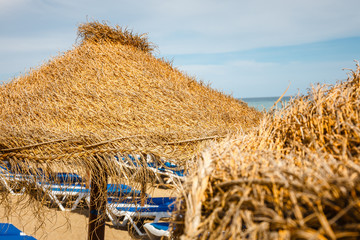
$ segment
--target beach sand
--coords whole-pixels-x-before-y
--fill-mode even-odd
[[[69,212],[63,212],[56,208],[46,208],[46,212],[44,224],[40,225],[42,221],[37,220],[32,213],[32,206],[18,206],[14,209],[9,217],[6,217],[6,209],[3,204],[0,203],[0,223],[11,223],[28,235],[30,235],[40,240],[87,240],[88,230],[88,209],[84,208]],[[117,239],[126,240],[131,239],[126,229],[122,229],[114,228],[111,222],[107,220],[105,230],[105,239],[108,240]],[[172,194],[172,191],[168,190],[157,189],[150,194],[153,196],[168,196]],[[14,203],[22,196],[9,196],[9,200]]]

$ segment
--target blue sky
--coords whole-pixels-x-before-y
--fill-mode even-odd
[[[138,33],[148,33],[149,40],[158,46],[157,56],[173,60],[175,66],[198,79],[210,84],[215,88],[239,98],[251,97],[280,96],[290,83],[288,94],[305,93],[307,88],[316,83],[332,83],[346,79],[348,70],[356,68],[354,60],[360,60],[360,19],[358,15],[360,0],[300,0],[271,0],[140,0],[136,1],[110,0],[0,0],[0,82],[8,82],[11,78],[27,72],[30,68],[37,67],[52,57],[74,47],[78,25],[89,20],[107,21],[111,25],[118,25],[128,27]]]

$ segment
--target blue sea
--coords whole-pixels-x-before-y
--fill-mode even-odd
[[[248,106],[253,107],[261,111],[264,110],[269,110],[279,98],[280,97],[257,97],[255,98],[240,98],[240,99],[248,104]],[[281,100],[276,106],[276,108],[281,108],[282,106],[282,104],[284,104],[289,101],[291,97],[289,96],[284,96]]]

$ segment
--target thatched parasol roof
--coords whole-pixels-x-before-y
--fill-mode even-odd
[[[188,179],[186,190],[182,198],[180,212],[175,215],[178,232],[184,227],[183,239],[359,239],[360,235],[360,108],[360,65],[357,70],[350,73],[347,81],[331,86],[319,85],[312,88],[307,95],[296,98],[285,108],[277,112],[269,114],[261,123],[259,129],[248,134],[234,136],[214,145],[202,154],[198,170],[194,176]]]
[[[259,113],[234,98],[212,89],[181,72],[162,59],[158,59],[151,54],[152,47],[143,36],[138,36],[120,28],[111,28],[107,25],[94,22],[81,25],[79,29],[80,44],[72,49],[5,85],[0,88],[0,159],[11,157],[24,160],[45,162],[69,160],[75,156],[79,156],[114,150],[119,152],[134,151],[149,153],[179,159],[188,159],[197,151],[196,147],[189,147],[198,141],[176,144],[182,141],[220,137],[229,132],[252,127],[258,122]]]
[[[136,174],[132,171],[128,172],[113,161],[107,161],[115,155],[120,156],[128,154],[150,154],[158,158],[171,159],[181,167],[204,147],[205,143],[222,137],[230,132],[247,130],[258,124],[261,114],[241,101],[217,91],[174,68],[169,62],[152,56],[153,45],[148,42],[145,35],[137,35],[128,30],[95,22],[79,25],[79,44],[70,50],[0,87],[0,162],[9,161],[16,171],[23,173],[33,173],[34,169],[42,168],[45,173],[59,170],[83,173],[86,171],[101,172],[100,180],[108,176],[115,182],[124,177],[129,181],[140,178],[141,174]]]

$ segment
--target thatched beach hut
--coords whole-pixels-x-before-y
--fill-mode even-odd
[[[257,130],[248,134],[236,135],[212,146],[202,154],[197,173],[188,180],[178,213],[174,216],[177,234],[182,235],[182,239],[360,239],[360,65],[356,70],[351,72],[347,81],[341,82],[332,86],[318,85],[309,90],[307,95],[296,98],[285,108],[277,112],[269,114],[262,122]]]
[[[260,113],[238,100],[213,89],[176,69],[168,62],[152,55],[153,45],[148,42],[145,35],[138,35],[117,26],[113,28],[104,23],[90,22],[79,26],[79,43],[70,50],[0,87],[0,163],[8,162],[17,173],[35,173],[40,167],[45,175],[61,170],[83,174],[90,171],[92,179],[92,190],[95,185],[100,189],[99,193],[104,192],[104,183],[109,179],[115,182],[129,183],[139,181],[152,181],[144,176],[147,172],[137,173],[121,168],[112,159],[116,156],[131,154],[149,155],[159,158],[171,159],[181,168],[204,147],[206,142],[221,138],[230,132],[248,130],[259,123]],[[24,183],[27,193],[34,194],[32,186]],[[1,192],[3,199],[7,193]]]

